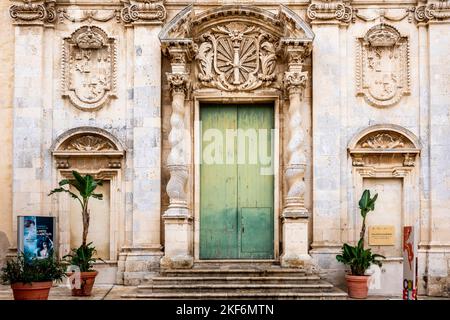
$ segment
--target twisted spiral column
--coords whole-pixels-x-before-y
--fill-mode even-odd
[[[288,160],[285,169],[285,178],[287,187],[287,191],[285,197],[284,215],[306,215],[307,211],[304,204],[305,184],[304,180],[306,164],[306,157],[303,146],[305,139],[305,133],[302,127],[301,104],[301,94],[307,79],[306,72],[298,71],[289,71],[285,73],[285,83],[289,93],[289,137],[287,148],[287,156]]]
[[[170,118],[171,130],[169,134],[169,141],[171,148],[167,161],[167,166],[170,173],[170,178],[166,188],[170,201],[169,207],[166,213],[168,215],[188,215],[187,194],[186,189],[188,178],[188,170],[185,146],[185,107],[184,102],[187,83],[187,74],[179,74],[176,73],[167,75],[172,91],[172,113]]]

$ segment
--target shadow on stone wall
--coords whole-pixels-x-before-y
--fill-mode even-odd
[[[0,267],[4,265],[3,264],[5,261],[6,255],[10,246],[10,243],[6,234],[6,233],[0,231]]]

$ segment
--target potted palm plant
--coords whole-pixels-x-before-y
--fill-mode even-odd
[[[364,249],[364,241],[366,226],[366,220],[367,214],[375,209],[375,202],[379,194],[375,194],[373,198],[370,197],[370,191],[365,189],[359,202],[360,213],[363,219],[360,235],[360,239],[355,247],[345,243],[342,248],[342,253],[336,256],[337,261],[349,266],[351,273],[345,276],[347,284],[348,293],[351,298],[363,299],[367,298],[368,292],[368,281],[370,276],[365,274],[366,270],[373,264],[377,265],[381,267],[383,263],[379,260],[385,258],[384,256],[377,254],[373,254],[370,249]]]
[[[52,190],[49,195],[63,192],[67,193],[80,204],[83,225],[82,242],[80,247],[72,249],[70,253],[64,257],[70,265],[78,267],[80,272],[80,287],[72,286],[72,296],[90,296],[98,272],[93,269],[93,265],[97,259],[93,257],[96,253],[95,248],[91,242],[87,243],[90,219],[90,212],[88,206],[91,198],[102,200],[104,196],[99,193],[95,193],[95,189],[103,184],[101,180],[95,180],[90,174],[83,176],[76,171],[72,171],[73,179],[64,179],[59,182],[59,187]],[[78,195],[63,186],[71,186],[78,191]],[[69,273],[72,283],[76,283],[76,278],[72,277],[73,273]]]
[[[5,266],[1,269],[1,279],[3,283],[10,284],[13,294],[15,300],[47,300],[53,281],[60,282],[65,275],[64,267],[53,255],[42,259],[26,257],[22,252],[17,258],[7,261]]]

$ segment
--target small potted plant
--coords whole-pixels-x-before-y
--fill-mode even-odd
[[[78,267],[80,274],[80,288],[72,286],[72,296],[90,296],[98,272],[93,269],[93,264],[98,260],[93,257],[96,253],[95,248],[91,242],[87,244],[87,240],[90,220],[90,212],[88,207],[90,198],[102,200],[104,196],[99,193],[95,193],[95,189],[103,184],[101,180],[96,180],[90,175],[83,176],[76,171],[72,171],[73,179],[64,179],[59,182],[60,187],[52,190],[49,195],[63,192],[67,193],[81,205],[81,213],[83,225],[82,242],[80,247],[72,249],[70,253],[63,258],[71,265]],[[72,284],[76,284],[76,276],[72,273],[67,273],[70,277]],[[78,195],[68,189],[64,188],[65,185],[71,186],[78,191]]]
[[[370,276],[365,274],[366,271],[373,263],[381,267],[383,263],[379,260],[385,258],[384,256],[377,254],[373,254],[370,249],[364,249],[364,239],[366,226],[365,223],[367,214],[375,209],[375,202],[378,196],[378,193],[371,199],[369,190],[364,190],[363,194],[359,202],[359,206],[363,220],[360,234],[360,238],[356,246],[352,246],[348,244],[344,244],[342,248],[342,253],[336,256],[337,261],[344,263],[346,265],[350,266],[351,273],[345,276],[347,283],[348,293],[351,298],[363,299],[367,298],[368,292],[368,281]]]
[[[17,258],[7,261],[5,266],[1,269],[1,280],[5,283],[10,284],[13,294],[15,300],[47,300],[49,295],[50,290],[54,281],[59,282],[65,276],[64,267],[53,255],[46,258],[30,258],[21,253]]]

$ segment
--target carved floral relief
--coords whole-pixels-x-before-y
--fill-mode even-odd
[[[83,136],[78,136],[72,139],[71,139],[62,146],[61,150],[72,151],[88,152],[103,151],[108,151],[117,150],[117,148],[109,141],[105,138],[101,136],[93,135],[81,135]]]
[[[62,78],[63,96],[67,96],[76,107],[82,110],[91,111],[100,108],[111,97],[115,97],[116,81],[116,40],[107,36],[103,30],[94,26],[84,26],[74,32],[71,37],[64,39],[63,52],[63,73]]]
[[[399,101],[403,95],[409,94],[410,79],[408,38],[401,36],[399,32],[391,26],[384,24],[380,24],[370,29],[363,38],[358,38],[357,67],[357,95],[363,95],[368,103],[374,106],[381,107],[385,107],[393,105]]]
[[[248,26],[241,23],[230,23],[228,24],[215,27],[200,36],[197,53],[195,57],[198,63],[198,72],[197,76],[202,86],[216,88],[227,91],[244,90],[252,90],[262,86],[268,86],[276,79],[275,70],[277,57],[276,54],[276,45],[277,39],[272,35],[255,26]]]

